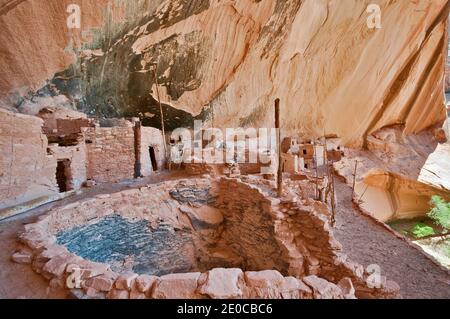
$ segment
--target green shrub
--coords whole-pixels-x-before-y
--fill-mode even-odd
[[[448,203],[438,196],[433,196],[431,200],[431,202],[432,208],[428,214],[429,217],[433,220],[435,224],[440,226],[444,228],[446,231],[450,231],[450,203]]]
[[[412,232],[415,237],[418,238],[422,238],[430,236],[435,235],[435,232],[433,228],[422,223],[418,223],[412,228]]]

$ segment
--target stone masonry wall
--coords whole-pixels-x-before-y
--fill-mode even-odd
[[[286,275],[288,271],[289,266],[286,262],[287,251],[285,251],[283,246],[279,244],[276,239],[274,224],[271,215],[271,201],[266,197],[255,187],[253,188],[246,184],[234,179],[227,179],[223,178],[219,184],[218,197],[216,207],[221,210],[225,220],[224,227],[224,231],[222,237],[235,254],[243,258],[244,268],[254,270],[275,269]]]
[[[165,156],[164,155],[164,142],[161,131],[155,128],[149,127],[141,127],[141,172],[142,176],[150,176],[153,172],[151,160],[150,158],[149,147],[154,147],[157,162],[158,170],[164,169]]]
[[[70,164],[69,189],[72,190],[79,190],[87,179],[87,173],[86,160],[87,158],[86,145],[83,140],[79,145],[73,146],[60,147],[56,144],[49,145],[50,153],[54,156],[56,160],[69,160]]]
[[[42,132],[43,121],[36,117],[23,115],[0,110],[0,209],[9,207],[45,196],[49,196],[58,192],[55,175],[56,169],[56,160],[47,154],[47,138]]]
[[[395,298],[399,296],[399,288],[397,283],[384,279],[375,285],[369,285],[368,280],[370,274],[366,273],[362,266],[348,259],[342,251],[342,245],[334,238],[329,218],[330,214],[326,206],[321,203],[310,200],[304,200],[291,193],[284,196],[280,199],[273,197],[273,185],[265,180],[266,185],[259,182],[254,186],[239,180],[222,178],[220,184],[221,194],[221,206],[224,216],[229,208],[230,217],[237,222],[230,228],[236,230],[234,247],[250,246],[245,252],[255,258],[264,256],[275,261],[272,266],[284,274],[299,278],[310,275],[320,276],[332,282],[339,282],[345,278],[351,278],[356,290],[356,296],[364,298]],[[267,246],[267,238],[258,238],[258,231],[253,225],[272,228],[271,232],[276,241],[277,245],[273,241]],[[278,246],[278,258],[275,252],[275,246]],[[279,264],[281,260],[288,265]],[[253,214],[251,207],[255,207]]]
[[[400,296],[399,287],[396,283],[385,278],[381,278],[380,282],[372,283],[370,274],[361,265],[351,261],[348,257],[342,250],[342,246],[334,236],[330,224],[329,217],[323,204],[309,200],[304,201],[294,197],[289,199],[282,199],[278,205],[278,208],[280,212],[278,221],[276,223],[277,233],[281,241],[285,244],[289,251],[293,251],[293,247],[297,247],[298,251],[304,256],[305,260],[303,267],[304,275],[316,275],[326,279],[332,282],[338,282],[344,278],[350,278],[356,290],[356,296],[359,298],[383,298],[396,298]]]
[[[85,135],[88,162],[87,177],[100,183],[115,182],[134,178],[135,157],[134,142],[134,134],[133,127],[119,127],[105,128],[95,127],[82,129]]]

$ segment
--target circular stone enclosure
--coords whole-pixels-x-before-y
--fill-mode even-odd
[[[241,203],[239,211],[235,209],[236,203],[221,203],[220,194],[223,190],[220,186],[220,181],[211,181],[203,179],[197,179],[163,183],[109,195],[100,195],[93,199],[71,205],[49,214],[47,231],[56,238],[56,243],[67,248],[72,254],[94,262],[109,264],[112,270],[120,273],[127,272],[159,276],[172,273],[203,272],[219,267],[252,270],[277,269],[283,272],[287,272],[287,264],[282,262],[282,256],[273,232],[273,224],[268,216],[263,215],[258,203],[247,202]]]
[[[352,297],[352,280],[361,286],[365,279],[355,271],[359,266],[345,260],[344,255],[336,253],[341,248],[330,232],[325,207],[315,203],[304,204],[296,197],[280,200],[271,196],[272,186],[268,180],[254,184],[228,178],[214,179],[189,179],[165,182],[111,194],[101,195],[52,210],[40,217],[36,223],[25,225],[25,231],[20,237],[30,255],[33,269],[50,280],[50,286],[69,288],[79,297],[105,297],[113,299],[132,298],[238,298],[306,298],[320,296],[322,287],[329,285],[332,297]],[[315,275],[323,277],[336,283],[345,280],[344,286],[351,289],[347,291]]]

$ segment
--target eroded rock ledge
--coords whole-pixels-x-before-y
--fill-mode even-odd
[[[399,287],[394,282],[383,280],[377,289],[371,286],[369,275],[361,266],[349,260],[334,237],[330,227],[326,207],[317,203],[290,196],[279,199],[272,197],[273,186],[270,182],[259,180],[247,181],[222,178],[217,180],[200,179],[173,181],[108,195],[102,195],[50,211],[33,224],[28,224],[20,238],[24,246],[23,250],[12,255],[15,262],[30,263],[34,270],[47,278],[52,286],[66,287],[67,282],[76,267],[81,269],[82,286],[72,292],[80,298],[110,298],[114,299],[131,298],[355,298],[399,298]],[[134,220],[147,220],[152,228],[159,223],[169,223],[176,229],[187,229],[193,231],[196,251],[206,249],[209,253],[196,256],[201,262],[198,267],[199,271],[161,276],[138,275],[131,271],[119,272],[111,270],[111,265],[89,261],[75,255],[56,243],[56,235],[63,230],[97,221],[113,214],[119,214],[124,218]],[[222,218],[206,218],[198,210],[221,212]],[[197,213],[193,215],[188,214],[189,209]],[[197,194],[193,195],[191,190],[196,190]]]

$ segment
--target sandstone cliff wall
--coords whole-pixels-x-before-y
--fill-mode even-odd
[[[36,117],[12,113],[0,109],[0,209],[6,208],[14,205],[35,199],[39,197],[48,196],[58,192],[55,175],[56,169],[56,159],[52,156],[47,154],[47,150],[48,144],[46,136],[42,133],[41,129],[43,121]]]
[[[445,116],[443,91],[447,43],[446,24],[448,13],[448,0],[391,1],[387,0],[348,0],[342,1],[320,0],[235,0],[85,1],[76,1],[82,8],[82,29],[75,32],[65,26],[67,0],[32,0],[28,1],[4,1],[0,11],[0,36],[5,52],[0,58],[0,94],[6,107],[21,104],[27,91],[41,88],[48,78],[86,113],[104,116],[138,115],[146,122],[157,127],[160,122],[155,90],[155,82],[151,68],[152,63],[158,63],[157,73],[168,127],[173,128],[190,123],[193,118],[211,119],[213,112],[216,126],[272,126],[272,103],[277,96],[282,102],[282,123],[286,131],[321,137],[324,133],[342,135],[346,144],[361,145],[368,134],[387,125],[405,124],[405,133],[415,133],[443,120]],[[368,29],[366,9],[373,2],[381,7],[381,29]]]
[[[374,217],[383,222],[388,222],[403,219],[410,219],[426,215],[431,210],[430,200],[432,196],[437,195],[449,200],[450,198],[448,191],[444,191],[432,186],[417,181],[411,180],[399,175],[379,170],[372,170],[367,174],[362,182],[357,183],[355,190],[357,197],[360,198],[360,204],[362,208],[371,213]]]

